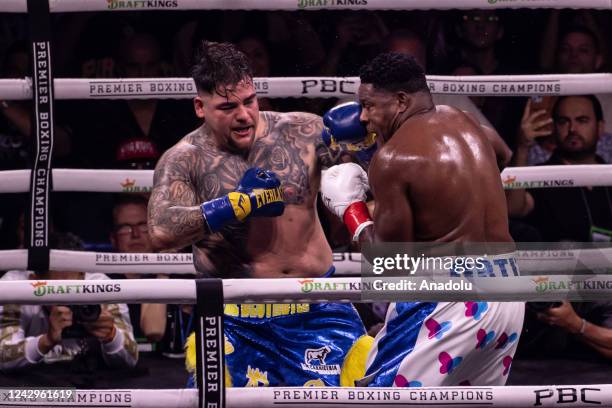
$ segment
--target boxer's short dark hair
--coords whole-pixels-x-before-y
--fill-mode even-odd
[[[229,86],[234,85],[245,79],[252,80],[252,70],[250,66],[249,61],[245,54],[238,50],[233,44],[202,41],[196,54],[195,63],[191,70],[191,74],[194,81],[199,92],[211,93],[225,86]]]
[[[359,75],[362,83],[368,84],[372,84],[375,88],[393,92],[403,91],[408,93],[429,92],[423,68],[417,62],[414,57],[401,53],[388,52],[379,55],[368,63],[361,67]]]

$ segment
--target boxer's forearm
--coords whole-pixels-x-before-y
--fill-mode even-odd
[[[151,239],[154,246],[157,250],[164,250],[188,246],[205,238],[208,228],[202,214],[200,206],[186,207],[175,206],[171,207],[158,207],[150,205],[149,214],[149,223]]]
[[[586,323],[583,334],[578,337],[586,344],[590,346],[606,357],[612,358],[612,329],[596,325],[587,321]]]

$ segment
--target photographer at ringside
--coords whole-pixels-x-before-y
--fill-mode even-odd
[[[131,325],[127,306],[123,304],[83,305],[6,305],[0,305],[0,370],[5,371],[13,370],[38,364],[72,361],[80,357],[100,356],[106,366],[117,368],[135,367],[138,359],[138,352]],[[7,272],[1,280],[37,280],[41,288],[48,285],[48,281],[60,279],[71,280],[96,280],[109,279],[105,274],[93,273],[54,271],[36,272],[15,270]],[[51,233],[49,246],[55,249],[82,250],[83,245],[79,238],[72,234]]]

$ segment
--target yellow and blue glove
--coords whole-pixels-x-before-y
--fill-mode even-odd
[[[355,102],[349,102],[334,107],[325,113],[323,117],[324,128],[322,132],[322,139],[327,146],[333,148],[338,148],[355,156],[366,169],[377,148],[376,139],[376,134],[372,132],[368,132],[364,124],[360,121],[361,107],[359,103]]]
[[[276,217],[282,215],[284,211],[284,202],[282,189],[280,185],[280,181],[274,172],[255,167],[247,170],[244,174],[236,191],[231,192],[224,196],[205,202],[200,206],[203,215],[211,232],[217,232],[227,224],[238,221],[242,222],[249,217]]]

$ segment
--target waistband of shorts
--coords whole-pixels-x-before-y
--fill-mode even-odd
[[[265,319],[269,318],[303,314],[320,308],[320,304],[224,304],[224,314],[227,316],[250,319]],[[325,274],[320,277],[325,278],[332,277],[336,271],[336,267],[332,265]]]
[[[325,278],[331,277],[335,274],[336,270],[335,266],[333,264],[328,270],[322,277]]]

